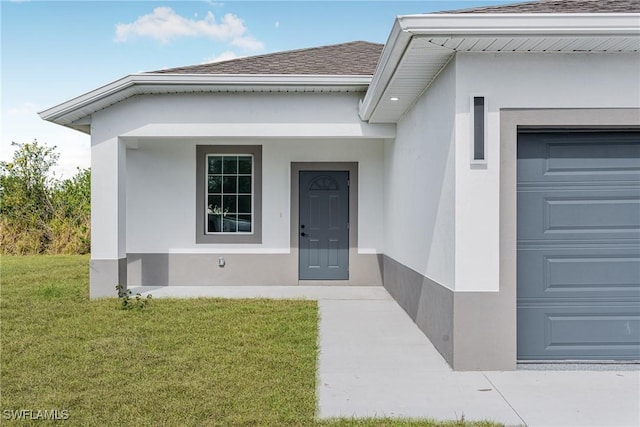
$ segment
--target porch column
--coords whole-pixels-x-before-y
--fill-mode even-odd
[[[90,298],[117,296],[116,285],[127,286],[126,241],[126,147],[123,141],[116,137],[104,139],[100,138],[99,132],[92,133],[91,151],[91,234],[90,291]]]

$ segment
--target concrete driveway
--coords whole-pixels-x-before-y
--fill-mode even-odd
[[[356,300],[320,300],[319,417],[409,417],[413,418],[489,420],[511,425],[544,426],[640,426],[640,366],[619,366],[614,370],[603,371],[567,370],[521,370],[510,372],[453,372],[430,342],[392,298],[388,296]]]
[[[548,426],[640,426],[640,365],[607,366],[602,370],[586,370],[580,367],[560,366],[561,370],[521,370],[510,372],[453,372],[424,335],[382,287],[243,286],[239,287],[133,287],[132,292],[151,293],[156,297],[299,298],[319,300],[320,314],[320,349],[318,379],[318,414],[320,418],[343,417],[396,417],[429,418],[439,420],[490,420],[509,425]]]

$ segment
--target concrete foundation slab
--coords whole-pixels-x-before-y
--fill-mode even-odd
[[[324,286],[279,286],[271,285],[269,286],[148,286],[134,286],[129,288],[133,294],[139,293],[143,296],[150,294],[155,298],[254,298],[322,300],[327,299],[367,300],[376,299],[392,301],[391,296],[380,286],[354,286],[346,287]]]

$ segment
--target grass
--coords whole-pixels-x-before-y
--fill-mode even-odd
[[[155,300],[142,311],[119,311],[116,299],[88,300],[88,256],[31,256],[26,257],[3,257],[1,261],[0,339],[0,417],[5,425],[7,410],[67,410],[69,418],[65,425],[181,425],[316,425],[347,426],[468,425],[489,426],[494,424],[456,422],[436,424],[426,421],[396,420],[332,420],[317,422],[315,392],[318,311],[316,303],[311,301],[195,299],[185,300],[167,299]]]

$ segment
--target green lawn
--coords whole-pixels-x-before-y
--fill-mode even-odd
[[[66,425],[176,425],[315,425],[316,398],[315,394],[318,314],[316,302],[304,301],[194,299],[187,300],[157,299],[142,311],[118,311],[116,299],[89,301],[88,296],[88,256],[34,256],[30,257],[1,257],[0,329],[1,334],[0,423],[5,424],[8,410],[68,410]],[[435,425],[427,422],[380,420],[333,420],[320,423],[326,425]]]

